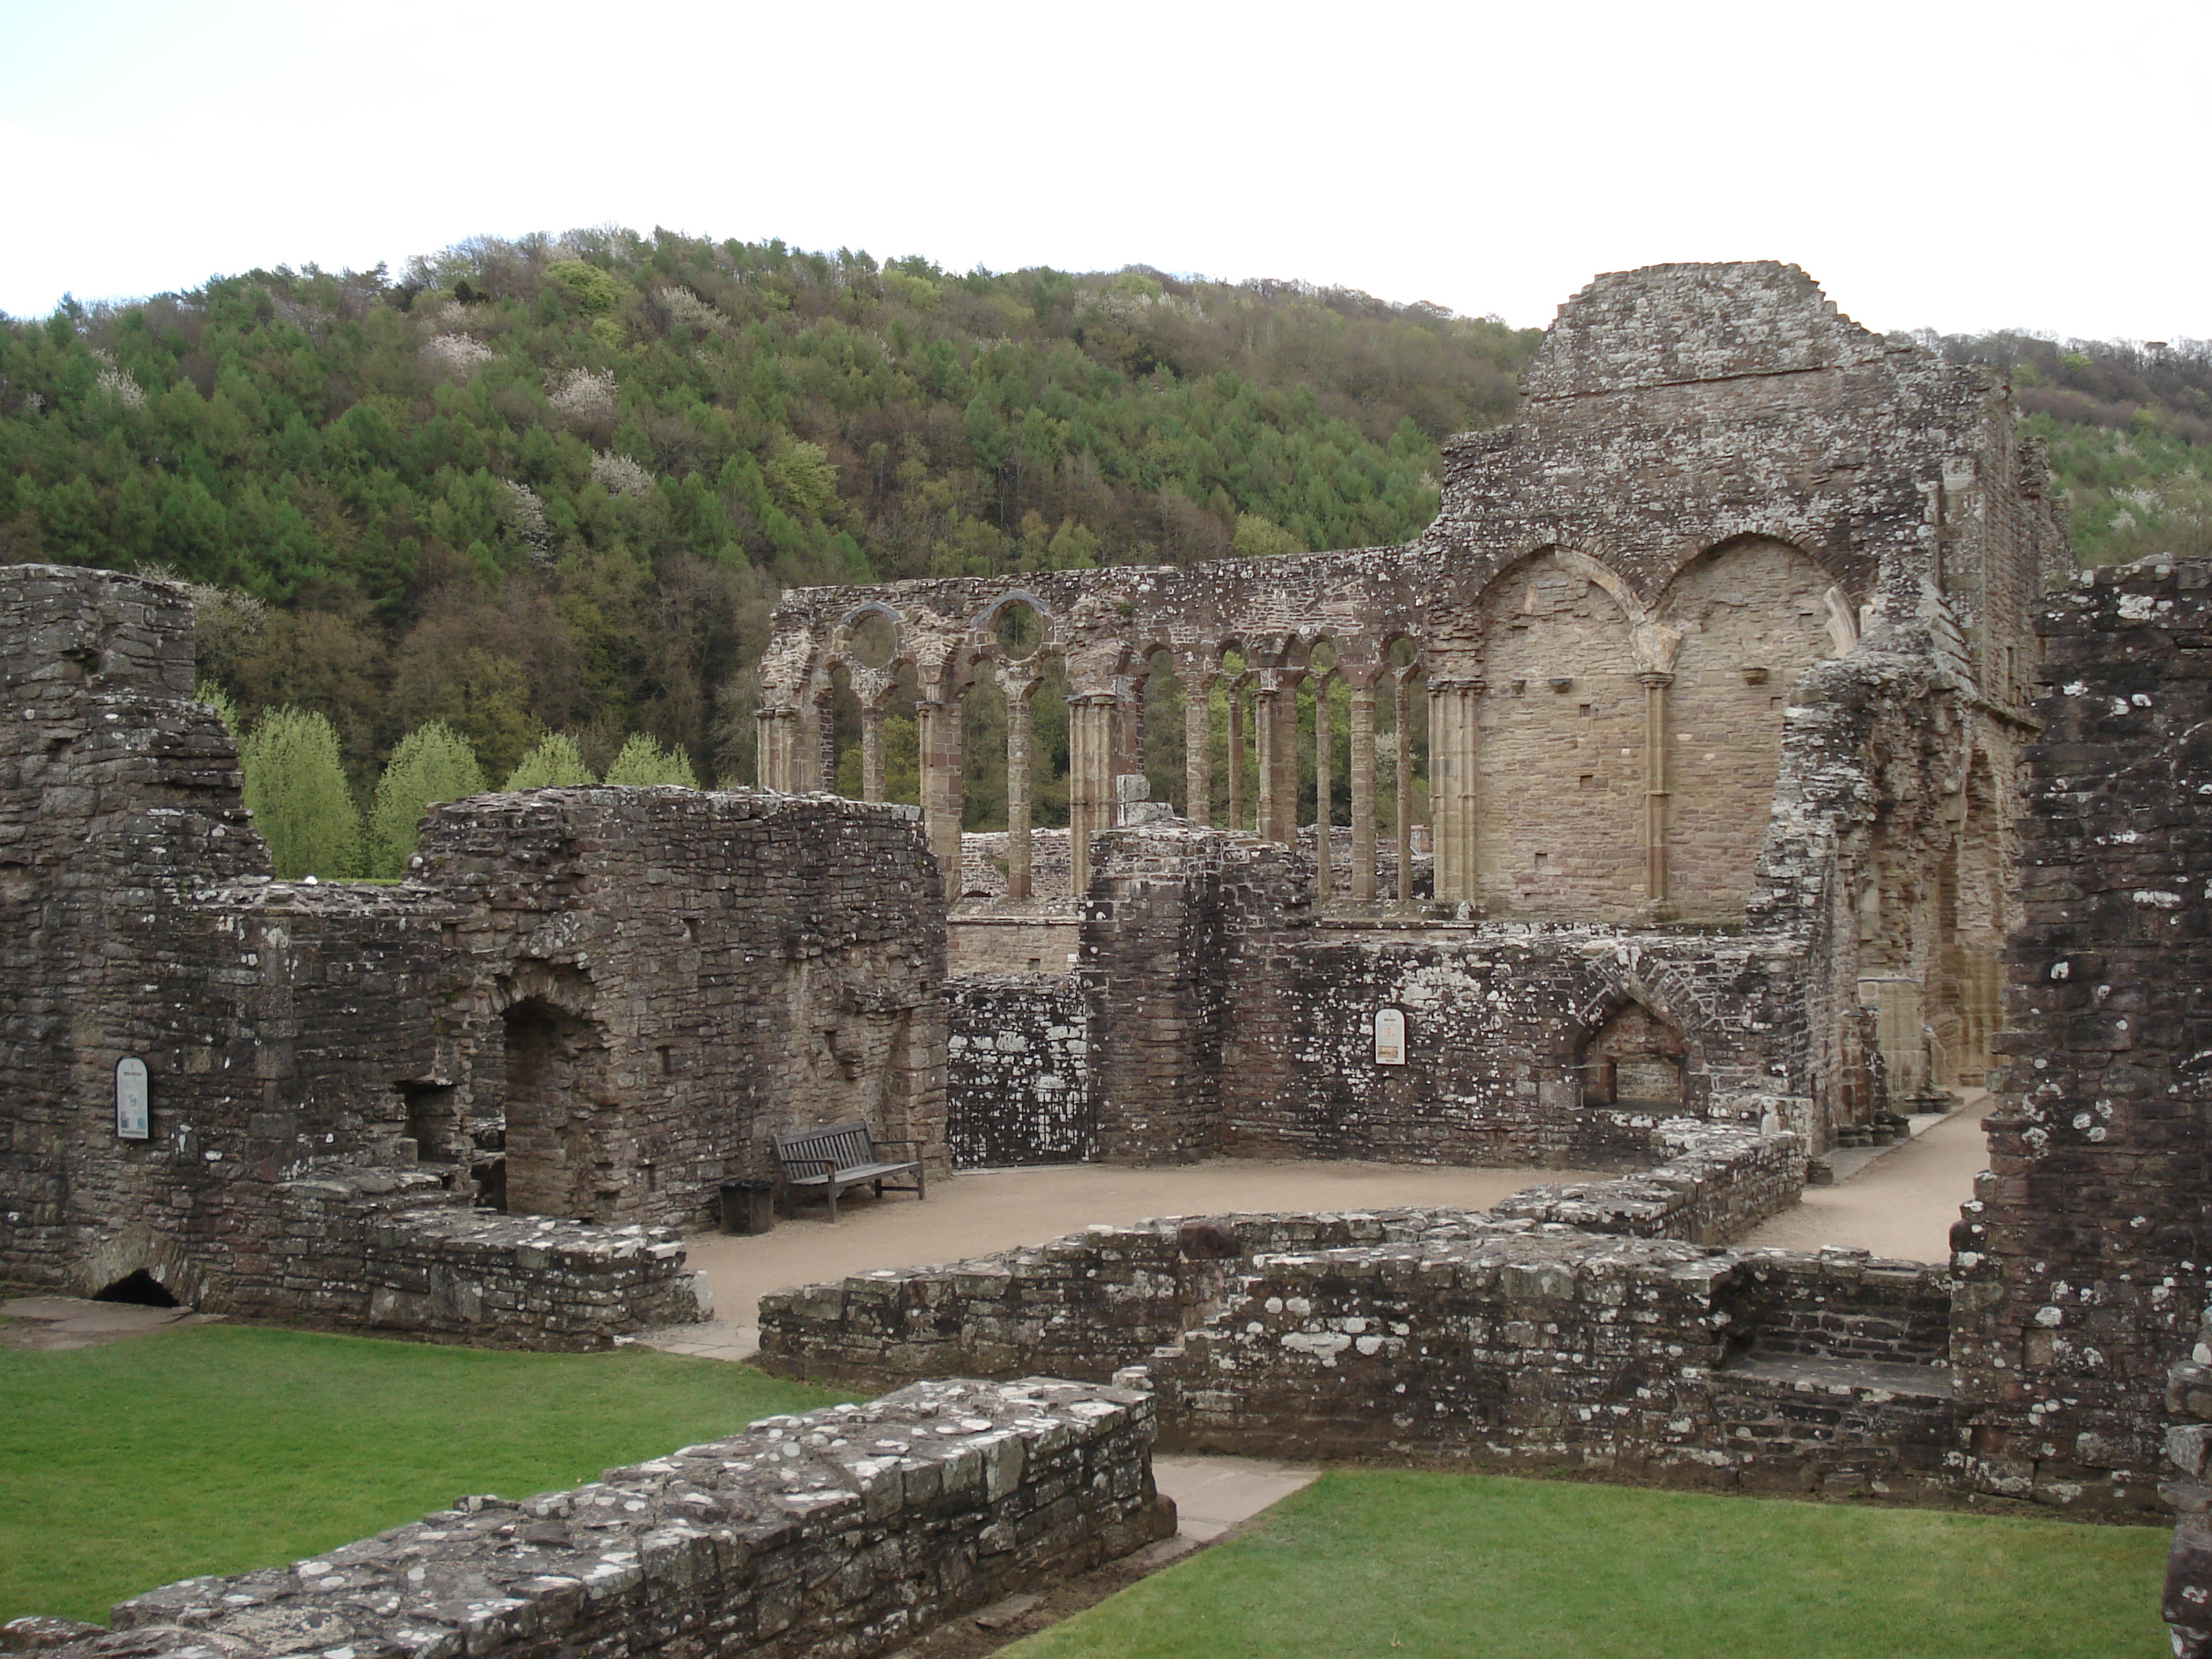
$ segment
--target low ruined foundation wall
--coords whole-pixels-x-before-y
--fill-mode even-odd
[[[1488,1212],[1455,1208],[1412,1208],[1337,1214],[1241,1214],[1154,1219],[1127,1227],[1101,1225],[1040,1245],[943,1266],[879,1271],[764,1296],[759,1304],[762,1365],[783,1374],[879,1383],[948,1373],[1007,1376],[1035,1371],[1102,1379],[1171,1345],[1213,1312],[1257,1260],[1285,1253],[1435,1242],[1530,1231],[1581,1212],[1605,1224],[1585,1231],[1713,1243],[1784,1206],[1802,1185],[1802,1158],[1795,1136],[1686,1121],[1654,1137],[1679,1155],[1647,1174],[1654,1179],[1528,1189]]]
[[[945,1266],[879,1271],[763,1296],[759,1301],[760,1365],[775,1374],[876,1384],[948,1374],[1008,1376],[1036,1372],[1103,1380],[1125,1365],[1141,1363],[1201,1320],[1255,1255],[1284,1249],[1314,1249],[1459,1232],[1484,1220],[1480,1212],[1443,1208],[1328,1215],[1247,1214],[1156,1219],[1126,1227],[1099,1225],[1046,1243]]]
[[[1206,1324],[1156,1358],[1164,1443],[1179,1450],[1444,1462],[1489,1468],[1565,1468],[1674,1485],[1931,1497],[1946,1492],[1954,1418],[1948,1374],[1918,1327],[1895,1334],[1884,1363],[1766,1352],[1770,1328],[1787,1344],[1832,1319],[1876,1328],[1862,1306],[1869,1266],[1941,1300],[1941,1269],[1762,1252],[1741,1256],[1679,1244],[1544,1230],[1262,1258]]]
[[[908,1642],[938,1623],[1039,1581],[1083,1571],[1174,1532],[1174,1506],[1157,1495],[1149,1471],[1154,1406],[1145,1393],[1032,1378],[1015,1384],[931,1382],[871,1402],[761,1420],[743,1433],[608,1473],[592,1485],[518,1502],[482,1497],[289,1568],[185,1581],[117,1605],[113,1632],[56,1650],[58,1659],[154,1659],[190,1650],[241,1659],[313,1650],[434,1659],[586,1652],[601,1659],[652,1655],[871,1656]]]
[[[871,1382],[954,1370],[1006,1376],[1039,1368],[1103,1379],[1131,1364],[1148,1367],[1158,1387],[1162,1443],[1177,1449],[1591,1471],[1668,1484],[1928,1498],[1949,1493],[1959,1453],[1948,1353],[1951,1287],[1946,1267],[1872,1259],[1858,1250],[1729,1252],[1684,1241],[1626,1237],[1453,1209],[1326,1216],[1219,1216],[1091,1229],[1048,1245],[942,1267],[872,1273],[762,1298],[762,1365],[781,1374]]]
[[[951,979],[945,992],[949,1030],[946,1079],[947,1139],[954,1165],[965,1168],[1082,1161],[1096,1151],[1096,1117],[1091,1100],[1086,1018],[1082,989],[1071,979],[997,976]]]
[[[596,1348],[647,1327],[706,1318],[700,1282],[685,1267],[682,1238],[673,1229],[641,1225],[611,1227],[475,1210],[456,1202],[428,1172],[371,1170],[340,1172],[287,1182],[273,1190],[268,1224],[201,1304],[207,1310],[345,1328],[402,1331],[437,1339],[557,1350]]]
[[[1498,1218],[1559,1223],[1583,1231],[1724,1244],[1799,1202],[1804,1183],[1805,1151],[1799,1136],[1679,1118],[1659,1122],[1649,1131],[1655,1148],[1674,1155],[1653,1168],[1601,1182],[1541,1185],[1513,1194],[1491,1212]]]

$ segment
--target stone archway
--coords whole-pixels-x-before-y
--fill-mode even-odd
[[[1584,1043],[1581,1057],[1584,1104],[1673,1116],[1688,1109],[1688,1047],[1682,1030],[1638,1000],[1625,1002]]]

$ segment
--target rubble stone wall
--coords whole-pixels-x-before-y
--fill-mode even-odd
[[[763,1297],[759,1311],[763,1365],[791,1375],[877,1383],[949,1373],[1006,1376],[1031,1371],[1102,1379],[1170,1344],[1216,1309],[1237,1275],[1261,1256],[1532,1229],[1553,1222],[1636,1237],[1723,1243],[1791,1202],[1803,1170],[1796,1135],[1680,1121],[1647,1132],[1647,1146],[1674,1155],[1641,1177],[1571,1188],[1534,1188],[1488,1213],[1445,1208],[1318,1215],[1237,1214],[1152,1220],[1132,1227],[1095,1226],[1041,1245],[944,1266],[875,1272]]]
[[[2207,1293],[2207,1107],[2212,1107],[2212,906],[2205,891],[2212,851],[2212,563],[2160,558],[2088,574],[2051,599],[2044,616],[2042,738],[2033,749],[2022,840],[2024,917],[2005,959],[2007,1028],[1989,1117],[1990,1167],[1953,1238],[1962,1281],[1954,1357],[1972,1413],[1971,1476],[1983,1490],[2079,1509],[2147,1507],[2161,1470],[2169,1419],[2159,1403],[2166,1367],[2185,1358]]]
[[[1547,1230],[1267,1257],[1255,1261],[1213,1317],[1157,1359],[1164,1444],[1181,1450],[1592,1469],[1658,1483],[1781,1491],[1869,1492],[1909,1499],[1942,1492],[1954,1428],[1948,1374],[1925,1352],[1889,1364],[1767,1352],[1746,1311],[1785,1315],[1798,1328],[1814,1322],[1837,1280],[1869,1269],[1924,1286],[1941,1283],[1942,1269],[1759,1253],[1744,1255]]]
[[[679,1253],[599,1245],[583,1223],[653,1228],[704,1218],[725,1176],[768,1174],[772,1130],[856,1115],[944,1160],[943,902],[934,866],[901,809],[737,793],[591,788],[481,797],[437,809],[409,880],[392,887],[270,881],[265,851],[240,802],[235,749],[212,711],[191,702],[191,615],[179,589],[99,571],[20,565],[0,569],[0,665],[9,713],[0,738],[0,1276],[91,1294],[143,1270],[180,1300],[213,1310],[376,1323],[525,1340],[526,1310],[544,1314],[538,1339],[564,1346],[679,1316],[692,1304]],[[548,1243],[427,1215],[438,1204],[466,1211],[480,1174],[496,1198],[504,1136],[511,1208],[562,1224],[561,1271],[532,1292],[527,1261]],[[147,1066],[151,1133],[142,1141],[116,1133],[114,1070],[126,1055]],[[404,1218],[356,1184],[343,1200],[290,1183],[357,1182],[378,1172],[404,1181]],[[475,1287],[433,1294],[427,1250]]]
[[[1331,1217],[1221,1216],[1093,1229],[1048,1245],[941,1268],[870,1274],[762,1298],[763,1364],[781,1373],[877,1383],[949,1367],[1011,1375],[1048,1356],[1063,1370],[1103,1378],[1130,1364],[1146,1365],[1158,1392],[1162,1443],[1181,1450],[1596,1469],[1667,1483],[1928,1498],[1951,1490],[1956,1429],[1946,1355],[1949,1288],[1944,1268],[1868,1259],[1863,1252],[1741,1252],[1593,1233],[1462,1211],[1396,1211]]]
[[[1016,1383],[930,1382],[870,1402],[760,1420],[741,1433],[609,1472],[590,1486],[521,1499],[465,1496],[453,1508],[285,1568],[184,1581],[116,1605],[112,1632],[52,1650],[57,1659],[152,1659],[215,1651],[233,1659],[337,1650],[435,1659],[579,1651],[622,1659],[658,1655],[866,1656],[902,1646],[939,1624],[1015,1591],[1086,1570],[1174,1532],[1174,1505],[1157,1494],[1150,1473],[1153,1401],[1146,1394],[1032,1377]]]
[[[1068,979],[954,979],[948,981],[947,1139],[953,1165],[966,1168],[1084,1161],[1096,1151],[1096,1117],[1091,1098],[1084,1002],[1079,989]]]

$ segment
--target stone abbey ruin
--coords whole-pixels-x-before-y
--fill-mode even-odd
[[[112,1651],[415,1653],[880,1650],[1052,1564],[1158,1536],[1148,1445],[1587,1470],[1721,1488],[2029,1501],[2081,1514],[2150,1514],[2170,1449],[2186,1470],[2177,1628],[2209,1623],[2212,1348],[2195,1346],[2206,1286],[2207,814],[2212,767],[2212,568],[2170,560],[2075,575],[2045,471],[1999,379],[1853,325],[1794,266],[1663,266],[1601,277],[1560,309],[1509,427],[1453,441],[1435,524],[1401,548],[789,592],[764,661],[757,790],[566,788],[440,807],[398,887],[273,882],[220,722],[191,698],[191,616],[176,589],[96,570],[0,568],[9,714],[0,746],[0,1279],[94,1294],[144,1279],[204,1309],[446,1338],[577,1346],[702,1313],[681,1243],[726,1178],[770,1175],[773,1133],[854,1118],[926,1146],[932,1165],[1312,1157],[1528,1166],[1535,1185],[1496,1210],[1175,1218],[764,1298],[763,1364],[900,1391],[611,1474],[605,1486],[447,1517],[289,1572],[174,1586],[120,1607]],[[1729,1247],[1798,1196],[1809,1158],[1912,1102],[1986,1085],[1990,1159],[1943,1265]],[[970,697],[1004,700],[1008,828],[963,836],[964,715]],[[1068,830],[1034,826],[1031,697],[1066,697]],[[913,713],[921,805],[885,804],[885,720]],[[118,1063],[145,1064],[144,1131],[118,1135]],[[834,797],[840,734],[858,727],[862,801]],[[875,1573],[826,1583],[807,1551],[867,1554]],[[1544,1185],[1541,1170],[1597,1167],[1619,1179]]]

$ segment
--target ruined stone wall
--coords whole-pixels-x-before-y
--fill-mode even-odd
[[[1644,1130],[1648,1151],[1666,1154],[1665,1162],[1610,1180],[1536,1186],[1512,1195],[1492,1209],[1497,1218],[1561,1224],[1576,1231],[1724,1244],[1800,1202],[1805,1176],[1805,1143],[1794,1133],[1675,1119],[1661,1122]]]
[[[2006,957],[2007,1029],[1990,1117],[1990,1164],[1954,1239],[1963,1285],[1953,1355],[1972,1413],[1970,1477],[1984,1490],[2081,1509],[2146,1507],[2160,1474],[2166,1420],[2158,1401],[2166,1367],[2185,1356],[2207,1291],[2206,1054],[2212,1051],[2206,875],[2212,856],[2203,801],[2212,788],[2212,564],[2159,559],[2093,573],[2052,599],[2043,617],[2043,739],[2031,750],[2023,847],[2025,914]]]
[[[953,975],[1015,975],[1029,977],[1066,977],[1073,973],[1080,944],[1080,922],[1074,905],[1056,905],[1048,910],[1018,901],[969,901],[957,907],[947,921],[947,970]]]
[[[516,1501],[483,1496],[290,1567],[185,1581],[117,1604],[113,1632],[54,1650],[58,1659],[161,1659],[214,1650],[240,1659],[313,1650],[415,1655],[417,1659],[573,1651],[628,1659],[659,1655],[871,1655],[902,1646],[938,1625],[1012,1592],[1085,1571],[1174,1532],[1174,1505],[1156,1494],[1149,1467],[1153,1401],[1145,1394],[1032,1377],[1017,1384],[930,1382],[870,1402],[760,1420],[741,1433],[607,1473],[594,1484]]]
[[[1008,836],[1004,832],[970,832],[963,833],[960,897],[1005,898],[1007,895]],[[1054,902],[1072,907],[1069,835],[1066,830],[1035,829],[1030,833],[1031,898],[1042,904]]]
[[[942,921],[936,876],[909,823],[891,808],[738,793],[592,788],[491,797],[441,810],[425,836],[416,884],[466,911],[455,943],[466,964],[473,1039],[457,1057],[456,1114],[504,1101],[512,1191],[520,1107],[515,1048],[519,1012],[565,1020],[590,1082],[532,1111],[554,1173],[546,1212],[609,1221],[690,1222],[709,1216],[720,1179],[772,1175],[771,1133],[862,1117],[883,1137],[921,1140],[933,1159],[943,1160]]]
[[[949,1028],[946,1094],[947,1141],[955,1167],[971,1168],[1084,1161],[1095,1152],[1097,1122],[1091,1096],[1085,1003],[1079,988],[1067,977],[1045,981],[1026,978],[949,980],[945,997]]]
[[[1875,1276],[1899,1304],[1939,1297],[1942,1271],[1917,1264],[1703,1251],[1691,1246],[1548,1231],[1277,1255],[1255,1262],[1214,1316],[1155,1361],[1165,1444],[1181,1449],[1285,1456],[1454,1462],[1483,1468],[1578,1468],[1662,1484],[1924,1498],[1944,1492],[1953,1419],[1948,1375],[1908,1321],[1879,1360],[1841,1358],[1804,1340],[1823,1318],[1874,1329],[1862,1283]],[[1778,1352],[1765,1344],[1769,1325],[1780,1326]]]
[[[1685,1243],[1600,1235],[1468,1212],[1408,1210],[1343,1216],[1222,1216],[1093,1229],[1047,1245],[945,1267],[879,1273],[762,1298],[763,1365],[784,1374],[877,1382],[953,1367],[1012,1375],[1045,1356],[1079,1375],[1102,1376],[1144,1364],[1157,1387],[1163,1443],[1183,1450],[1595,1469],[1663,1483],[1924,1498],[1948,1491],[1955,1424],[1944,1353],[1950,1297],[1943,1268],[1869,1259],[1863,1252],[1727,1252]]]
[[[143,1270],[182,1300],[216,1309],[357,1322],[422,1303],[422,1251],[443,1249],[479,1282],[480,1333],[513,1334],[515,1307],[539,1308],[544,1340],[582,1340],[562,1310],[598,1306],[599,1337],[682,1314],[691,1296],[678,1255],[639,1267],[578,1268],[592,1287],[521,1291],[534,1243],[507,1253],[416,1200],[394,1217],[365,1194],[303,1223],[291,1182],[434,1170],[447,1206],[465,1206],[507,1133],[517,1211],[617,1224],[700,1219],[724,1176],[767,1173],[772,1129],[858,1115],[943,1157],[942,893],[914,826],[891,808],[672,790],[560,790],[450,805],[434,815],[410,879],[397,888],[276,883],[238,798],[235,751],[213,713],[190,702],[190,613],[172,588],[94,571],[14,566],[0,571],[0,648],[13,716],[0,726],[0,1276],[90,1292]],[[120,1139],[112,1116],[114,1066],[131,1054],[149,1070],[151,1137]],[[450,1334],[466,1296],[422,1317]],[[558,1242],[580,1263],[594,1249],[581,1235]]]
[[[1625,1006],[1648,1007],[1681,1032],[1688,1048],[1681,1097],[1670,1109],[1707,1114],[1717,1098],[1747,1093],[1791,1093],[1803,1040],[1801,962],[1772,937],[1613,932],[1560,927],[1436,928],[1355,933],[1326,925],[1300,942],[1283,965],[1289,1029],[1242,1035],[1240,1064],[1224,1077],[1224,1149],[1243,1155],[1585,1168],[1649,1160],[1646,1130],[1663,1108],[1624,1133],[1613,1116],[1584,1105],[1584,1050],[1592,1036]],[[1384,1006],[1404,1011],[1408,1035],[1405,1065],[1376,1062],[1373,1017]]]
[[[1664,947],[1729,1032],[1694,1088],[1759,1072],[1755,1088],[1811,1099],[1814,1139],[1915,1096],[1981,1079],[1996,1012],[1992,963],[2008,916],[2009,797],[2028,723],[2020,694],[2033,595],[2066,556],[2039,450],[2018,438],[2008,392],[1996,378],[1855,325],[1795,266],[1670,265],[1602,276],[1564,306],[1527,376],[1515,425],[1451,441],[1437,520],[1409,546],[1167,568],[921,581],[787,594],[763,667],[763,778],[787,789],[818,783],[823,700],[869,618],[929,709],[948,710],[978,682],[1058,662],[1085,732],[1069,796],[1086,831],[1103,826],[1115,765],[1138,751],[1147,679],[1169,662],[1191,708],[1210,688],[1249,718],[1234,761],[1197,723],[1186,732],[1185,797],[1204,803],[1226,769],[1250,781],[1235,830],[1304,850],[1287,712],[1316,685],[1343,680],[1355,763],[1331,795],[1370,825],[1392,766],[1376,710],[1412,690],[1434,833],[1430,920],[1587,927],[1644,951],[1651,927],[1712,929],[1707,969]],[[1328,1079],[1339,1115],[1302,1105],[1288,1054],[1348,1041],[1321,981],[1370,1000],[1358,961],[1307,951],[1291,902],[1270,938],[1254,933],[1206,977],[1237,976],[1222,1027],[1213,992],[1145,1029],[1093,1021],[1102,1065],[1132,1030],[1141,1045],[1218,1040],[1253,1095],[1250,1144],[1389,1141],[1405,1115],[1365,1116],[1370,1091],[1355,1077]],[[1513,1076],[1446,1070],[1420,1099],[1431,1118],[1476,1101],[1485,1137],[1510,1141],[1506,1112],[1556,1141],[1579,1126],[1535,1122],[1571,1110],[1565,1049],[1590,1033],[1571,1018],[1502,1030]],[[1114,1127],[1117,1085],[1106,1090],[1105,1157],[1183,1157],[1234,1145],[1245,1126],[1209,1127],[1182,1097],[1133,1139]],[[1763,980],[1740,994],[1725,975],[1736,930],[1798,963],[1799,982],[1779,1017]],[[1349,831],[1331,853],[1323,910],[1387,912],[1390,873],[1370,893]],[[993,619],[1017,603],[1035,611],[1043,639],[1024,666],[1004,663]],[[1211,1048],[1161,1073],[1170,1091],[1211,1073]],[[1409,1143],[1454,1157],[1455,1127],[1421,1122]],[[1014,969],[1003,939],[977,939],[975,966]],[[1553,990],[1500,990],[1498,1007],[1533,1007]],[[958,791],[944,779],[933,795],[940,820]],[[1095,1005],[1115,1014],[1110,962]]]
[[[1802,1182],[1802,1155],[1795,1135],[1678,1122],[1651,1131],[1646,1146],[1666,1160],[1636,1177],[1571,1188],[1533,1188],[1489,1213],[1442,1207],[1338,1214],[1237,1214],[1155,1220],[1125,1227],[1100,1225],[1036,1246],[945,1266],[873,1272],[763,1297],[759,1311],[763,1365],[789,1375],[876,1383],[951,1372],[1006,1376],[1046,1368],[1060,1375],[1104,1378],[1215,1314],[1239,1274],[1274,1254],[1454,1239],[1498,1231],[1560,1231],[1558,1223],[1632,1237],[1723,1243],[1787,1206]]]

